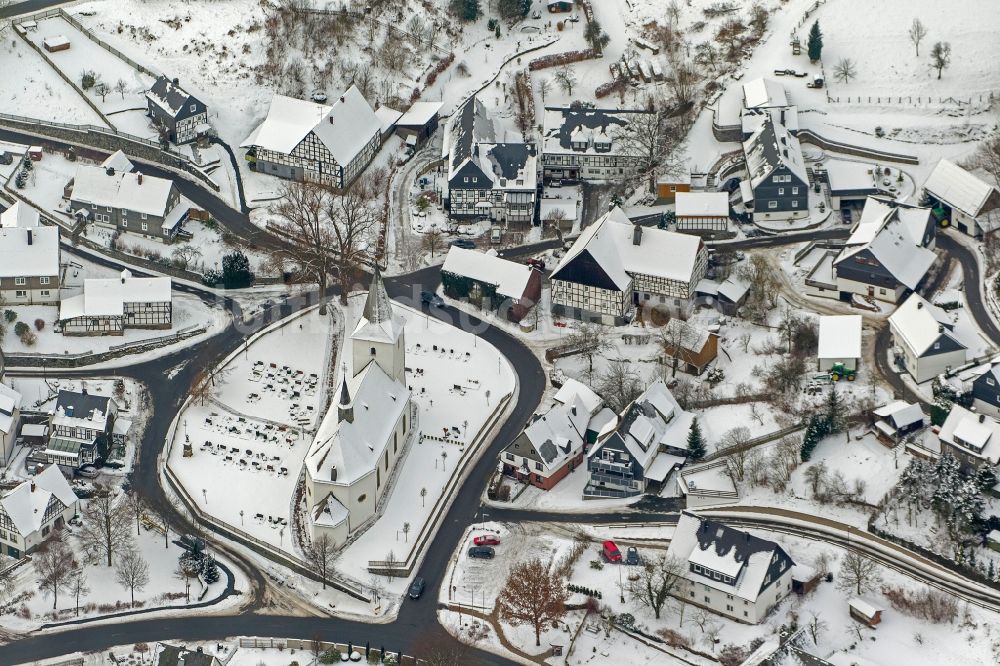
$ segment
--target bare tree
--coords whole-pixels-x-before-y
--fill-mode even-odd
[[[588,377],[593,377],[593,358],[610,349],[611,345],[606,336],[605,329],[599,325],[595,324],[583,323],[567,338],[566,346],[571,347],[588,360]]]
[[[539,92],[541,96],[542,102],[544,104],[546,96],[550,92],[551,86],[551,82],[548,78],[540,77],[537,84]]]
[[[829,627],[828,623],[819,617],[815,612],[811,612],[807,621],[806,625],[810,635],[814,642],[814,645],[818,645],[818,639]]]
[[[38,584],[44,593],[53,595],[53,610],[57,607],[58,596],[59,592],[68,589],[73,571],[77,568],[77,563],[69,546],[57,537],[53,537],[45,544],[33,558],[34,565]]]
[[[746,262],[741,265],[737,272],[739,278],[749,286],[747,299],[745,306],[748,318],[755,323],[764,323],[767,314],[775,305],[774,298],[779,289],[779,280],[776,275],[774,267],[763,254],[752,254]]]
[[[732,449],[727,458],[728,467],[737,480],[742,482],[745,478],[750,451],[747,444],[751,439],[751,430],[746,426],[737,426],[727,431],[722,440],[723,448]]]
[[[131,599],[131,605],[135,607],[135,590],[141,591],[150,582],[149,565],[136,548],[128,548],[119,558],[115,568],[116,579],[118,583],[130,589]]]
[[[146,500],[133,488],[124,495],[124,504],[127,508],[129,512],[134,518],[136,526],[136,533],[138,537],[141,534],[140,529],[143,516],[147,508]]]
[[[878,565],[872,560],[855,552],[848,552],[844,557],[841,564],[839,576],[839,584],[840,588],[850,593],[860,595],[864,593],[874,591],[882,580]]]
[[[637,573],[636,580],[630,580],[627,587],[634,600],[638,603],[652,610],[656,619],[660,618],[661,611],[667,599],[676,588],[681,580],[685,565],[675,557],[668,557],[664,552],[654,557],[647,558],[644,564]]]
[[[499,618],[516,627],[526,623],[534,629],[536,640],[536,646],[540,646],[540,636],[543,627],[559,620],[566,614],[565,604],[568,594],[563,578],[546,567],[538,558],[514,566],[511,570],[505,585],[496,600],[496,608]]]
[[[116,503],[109,489],[99,485],[96,490],[96,496],[88,500],[83,512],[83,525],[79,535],[85,547],[102,554],[108,566],[112,566],[113,556],[120,552],[130,544],[130,518],[128,510],[124,503]]]
[[[595,389],[608,403],[614,411],[621,412],[636,398],[641,394],[643,389],[641,376],[632,367],[628,361],[623,359],[617,359],[609,362],[607,371],[598,376]]]
[[[835,66],[834,69],[834,77],[839,81],[843,83],[849,83],[851,79],[856,77],[856,68],[853,60],[849,58],[841,58]]]
[[[981,168],[988,172],[995,182],[1000,184],[1000,133],[995,133],[983,141],[982,141],[967,165],[971,168]],[[987,254],[995,253],[1000,246],[996,241],[986,243]]]
[[[931,59],[932,67],[937,70],[937,79],[940,80],[942,76],[942,71],[949,66],[951,58],[951,50],[950,43],[946,42],[936,42],[932,48],[931,55]]]
[[[172,251],[171,256],[176,264],[182,269],[186,269],[194,264],[201,258],[202,254],[201,250],[197,247],[191,244],[188,244],[177,247]]]
[[[184,583],[186,603],[190,603],[190,593],[191,579],[198,575],[198,568],[196,563],[192,560],[188,558],[184,558],[179,561],[177,567],[174,572],[174,578]]]
[[[106,83],[102,81],[97,83],[94,87],[95,93],[101,97],[103,103],[106,99],[106,96],[111,92],[112,88]]]
[[[10,565],[0,570],[0,604],[4,603],[14,595],[16,588],[17,579],[15,573],[15,568]]]
[[[75,598],[75,612],[77,616],[79,615],[80,599],[91,591],[88,585],[88,580],[85,571],[81,568],[77,568],[72,574],[69,581],[68,588],[69,593]]]
[[[659,172],[680,169],[683,152],[683,128],[681,123],[671,115],[672,111],[662,98],[648,97],[646,104],[646,113],[630,114],[629,122],[625,127],[618,130],[618,137],[623,155],[629,158],[632,166],[626,170],[625,178],[634,182],[638,188],[644,181],[649,192],[655,191],[655,181]]]
[[[327,197],[325,209],[328,230],[326,235],[334,256],[340,284],[340,301],[342,305],[347,305],[347,297],[357,272],[374,260],[374,245],[377,228],[382,221],[380,209],[376,204],[379,194],[383,191],[386,174],[384,169],[376,168],[368,171],[352,183],[344,192]]]
[[[554,77],[556,81],[568,96],[572,96],[574,86],[576,85],[576,77],[572,70],[564,66],[557,71]]]
[[[322,586],[325,590],[326,584],[327,576],[336,556],[336,546],[334,542],[329,539],[328,535],[322,534],[319,538],[315,539],[307,552],[308,560],[322,579]]]
[[[125,93],[128,92],[128,86],[127,82],[123,79],[118,79],[114,87],[115,92],[118,92],[121,96],[124,100]]]
[[[422,244],[425,250],[429,251],[432,259],[434,258],[437,251],[441,249],[444,243],[443,235],[439,228],[434,227],[423,236]]]
[[[290,249],[285,250],[293,261],[297,262],[303,271],[316,279],[319,285],[321,299],[320,314],[326,314],[325,298],[329,276],[333,273],[332,241],[328,222],[324,217],[325,200],[330,196],[327,188],[318,183],[307,181],[293,181],[284,186],[279,202],[271,206],[271,212],[282,219],[275,226],[277,232],[292,244]]]
[[[919,57],[919,48],[921,41],[927,36],[927,27],[921,22],[919,18],[914,18],[908,32],[908,36],[915,47],[915,53],[916,57]]]
[[[680,50],[671,59],[671,73],[666,82],[673,96],[674,104],[678,107],[683,107],[693,103],[697,89],[698,79],[697,72],[690,62],[680,55]]]

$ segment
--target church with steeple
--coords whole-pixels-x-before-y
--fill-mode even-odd
[[[409,442],[413,422],[414,410],[405,380],[405,351],[404,320],[394,312],[380,273],[376,268],[363,311],[342,354],[351,364],[342,366],[335,402],[324,417],[305,459],[306,495],[311,537],[314,541],[325,535],[337,546],[343,545],[350,536],[376,515],[396,464]]]

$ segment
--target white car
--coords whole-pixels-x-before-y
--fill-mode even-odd
[[[95,466],[87,465],[82,467],[77,470],[77,474],[82,477],[90,479],[93,479],[98,477],[100,473]]]
[[[328,97],[325,92],[318,90],[312,93],[311,96],[312,101],[319,103],[323,103],[323,102],[327,101]]]

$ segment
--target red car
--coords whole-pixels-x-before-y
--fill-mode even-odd
[[[479,546],[492,546],[499,545],[501,541],[499,537],[495,535],[481,535],[474,538],[473,541],[474,545]]]
[[[602,553],[604,557],[608,562],[619,563],[622,561],[622,556],[618,547],[612,540],[603,541],[602,548]]]

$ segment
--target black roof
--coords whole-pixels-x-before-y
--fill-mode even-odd
[[[600,264],[593,256],[588,249],[584,248],[580,253],[561,268],[550,276],[550,280],[557,279],[602,289],[619,291],[619,287],[615,283],[608,275]]]
[[[776,543],[728,526],[720,522],[702,518],[689,513],[700,521],[696,536],[699,548],[703,551],[713,547],[717,555],[726,556],[730,551],[734,551],[734,560],[745,563],[752,555],[762,552],[775,553],[769,564],[767,575],[761,589],[766,589],[771,583],[775,582],[780,574],[792,567],[794,563],[784,550]]]
[[[599,129],[609,134],[609,128],[619,127],[624,128],[628,124],[624,116],[628,114],[641,113],[646,113],[640,110],[598,109],[582,108],[578,109],[568,108],[557,109],[562,112],[563,120],[560,126],[547,131],[547,136],[558,136],[560,146],[565,149],[571,149],[571,139],[573,132],[579,128],[594,129]]]
[[[488,155],[500,170],[500,177],[510,180],[516,179],[520,171],[524,169],[529,157],[535,156],[536,152],[534,144],[516,143],[500,143],[494,145],[490,150]]]
[[[451,146],[451,164],[454,168],[473,155],[473,147],[478,140],[493,141],[492,124],[482,103],[474,96],[465,103],[459,112],[456,126],[453,131],[455,132],[455,139]]]
[[[81,418],[88,416],[96,410],[101,412],[107,417],[110,411],[109,406],[110,398],[88,393],[80,393],[72,391],[60,390],[56,402],[56,411],[61,407],[66,415]]]
[[[165,76],[161,75],[147,93],[156,98],[175,116],[182,110],[187,102],[192,96]]]

